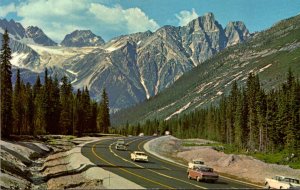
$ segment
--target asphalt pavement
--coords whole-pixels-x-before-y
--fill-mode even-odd
[[[115,145],[117,138],[90,143],[82,147],[81,152],[85,156],[98,166],[110,172],[114,173],[146,188],[173,189],[223,189],[225,188],[230,189],[239,188],[237,189],[246,188],[253,188],[257,189],[258,187],[245,182],[238,181],[220,177],[218,181],[214,183],[198,182],[195,180],[189,180],[187,177],[187,171],[186,167],[161,159],[147,153],[149,162],[133,162],[130,158],[130,153],[136,150],[146,151],[143,148],[143,144],[155,137],[129,137],[125,138],[125,142],[129,144],[127,151],[116,150]],[[109,179],[112,183],[113,183],[113,179]]]

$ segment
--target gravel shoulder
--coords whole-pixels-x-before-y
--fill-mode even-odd
[[[250,156],[243,155],[227,154],[223,152],[214,150],[212,147],[206,146],[194,146],[190,147],[182,146],[183,141],[172,136],[163,136],[152,140],[147,142],[144,146],[145,150],[152,154],[164,159],[174,162],[180,163],[182,165],[186,166],[187,162],[197,158],[203,160],[205,164],[214,168],[218,172],[227,176],[237,179],[245,180],[253,183],[263,185],[266,177],[272,177],[276,175],[292,176],[293,177],[300,178],[300,169],[293,169],[288,166],[282,165],[271,164],[265,163]],[[189,141],[194,142],[206,142],[202,139],[189,139]]]

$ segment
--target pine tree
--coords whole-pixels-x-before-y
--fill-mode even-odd
[[[243,99],[242,94],[239,94],[237,97],[237,104],[235,116],[234,121],[234,143],[239,149],[243,148],[242,138],[243,138],[242,130],[244,122],[243,119]]]
[[[61,107],[60,100],[60,87],[57,77],[56,75],[52,83],[52,80],[50,76],[50,79],[49,79],[51,82],[50,101],[50,105],[51,109],[50,116],[49,115],[50,119],[49,125],[51,125],[48,127],[50,131],[49,132],[53,134],[59,134],[60,132],[59,124],[60,118]]]
[[[98,132],[97,129],[97,116],[98,106],[97,102],[92,102],[91,105],[91,112],[90,123],[89,127],[90,125],[90,131],[96,133],[94,132]]]
[[[257,102],[258,94],[260,90],[260,86],[258,78],[251,73],[250,72],[247,82],[247,88],[246,86],[248,107],[249,112],[248,115],[249,115],[248,120],[249,118],[248,122],[247,127],[248,125],[249,135],[248,146],[250,149],[251,150],[256,150],[254,149],[258,148],[257,144],[258,131],[257,129],[258,125],[257,108]]]
[[[33,133],[34,135],[39,134],[44,134],[46,133],[45,124],[45,116],[43,104],[43,87],[41,83],[39,75],[38,75],[35,83],[33,87],[34,106],[34,131]]]
[[[87,88],[86,86],[86,88],[82,90],[82,97],[81,101],[82,111],[83,117],[82,115],[84,130],[83,132],[91,132],[91,120],[92,114],[90,98],[89,92]]]
[[[72,97],[72,87],[66,76],[64,76],[61,80],[62,83],[60,93],[61,108],[60,119],[60,134],[73,134],[73,118],[72,116],[73,112],[72,107],[73,109],[72,102],[73,104]]]
[[[16,78],[16,82],[14,87],[13,96],[13,119],[14,123],[13,128],[13,132],[14,132],[20,135],[21,133],[21,129],[23,121],[23,105],[21,95],[21,84],[20,71],[18,68]]]
[[[52,79],[49,79],[48,74],[48,70],[46,67],[45,69],[44,84],[42,92],[43,94],[43,108],[45,116],[44,115],[45,121],[45,128],[48,133],[53,133],[52,117],[53,111],[53,106],[51,101],[52,87]]]
[[[11,54],[11,50],[9,46],[9,37],[8,32],[9,31],[5,30],[2,40],[2,45],[0,57],[1,71],[1,137],[5,138],[9,137],[11,133],[13,117],[12,112],[12,93],[13,95],[11,77],[12,76],[10,59],[12,58]]]
[[[109,101],[108,96],[104,87],[102,94],[101,101],[99,105],[99,109],[98,113],[97,122],[98,127],[102,133],[108,133],[110,125],[109,105]]]
[[[25,113],[24,121],[25,119],[25,126],[26,130],[29,135],[33,135],[34,131],[34,124],[33,120],[34,116],[34,102],[32,88],[30,84],[31,83],[27,83],[26,85],[25,92],[26,97],[25,106],[24,115]]]
[[[82,119],[83,114],[83,110],[81,100],[82,102],[82,94],[79,88],[75,97],[74,105],[73,126],[73,131],[74,135],[76,135],[81,136],[83,132],[83,117]]]

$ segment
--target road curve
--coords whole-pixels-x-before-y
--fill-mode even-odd
[[[152,139],[154,137],[131,137],[129,138],[125,138],[125,142],[129,144],[128,151],[119,151],[115,149],[115,145],[116,139],[109,139],[87,144],[81,148],[82,154],[87,157],[90,161],[108,171],[112,172],[146,188],[176,189],[182,188],[189,189],[206,189],[217,188],[222,189],[226,188],[230,189],[237,188],[253,188],[257,189],[259,187],[245,183],[239,182],[221,177],[216,183],[196,182],[198,181],[187,179],[186,168],[182,166],[169,162],[148,154],[149,162],[134,162],[130,160],[130,152],[137,150],[143,150],[143,144],[148,140]]]

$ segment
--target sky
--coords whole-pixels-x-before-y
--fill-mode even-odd
[[[43,30],[45,34],[57,42],[61,42],[66,34],[70,33],[75,30],[84,30],[88,29],[97,35],[101,36],[106,41],[112,38],[120,35],[148,31],[146,30],[154,31],[165,25],[181,26],[185,25],[191,20],[203,15],[208,12],[212,12],[215,16],[215,18],[224,28],[229,21],[243,21],[251,33],[267,29],[280,20],[300,14],[300,0],[0,0],[0,18],[13,19],[21,23],[24,27],[31,26],[37,26]]]

